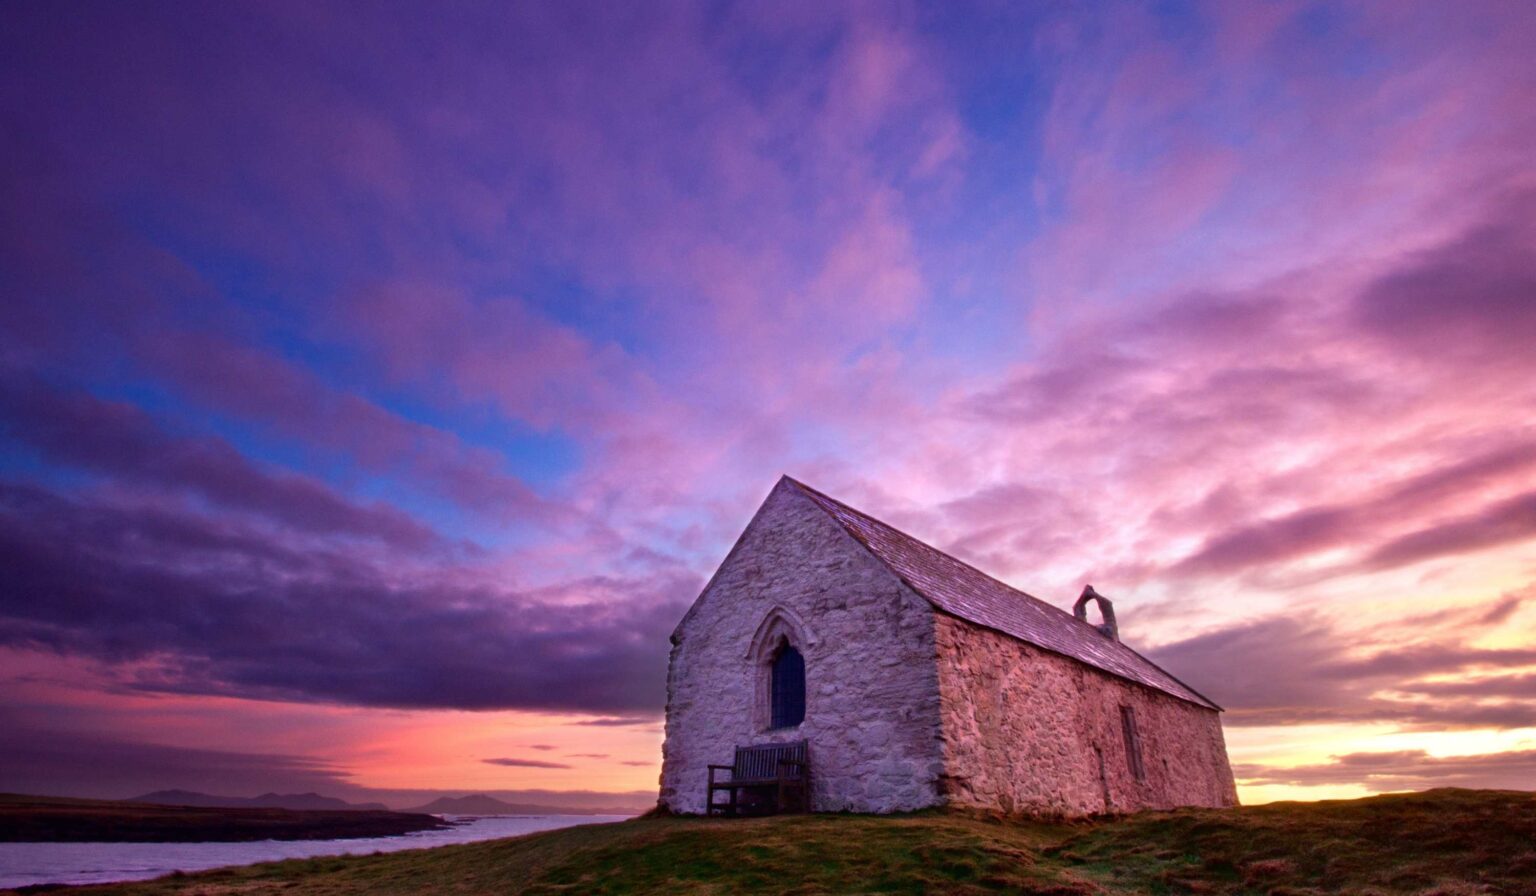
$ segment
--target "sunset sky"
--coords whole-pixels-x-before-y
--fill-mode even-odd
[[[656,793],[668,634],[780,474],[787,473],[1064,608],[1088,581],[1114,601],[1125,640],[1220,703],[1242,800],[1311,799],[1448,785],[1536,788],[1536,43],[1536,3],[703,3],[7,3],[0,11],[0,790],[117,798],[171,786],[230,795],[306,791],[406,805],[424,793],[484,791],[584,806],[649,805]]]

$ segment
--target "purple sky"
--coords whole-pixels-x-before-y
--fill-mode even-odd
[[[1532,3],[1390,3],[948,4],[7,4],[0,29],[0,789],[118,797],[169,786],[237,794],[298,788],[406,802],[419,790],[480,790],[645,805],[655,784],[668,633],[780,473],[789,473],[1061,606],[1088,581],[1116,600],[1124,638],[1222,703],[1245,801],[1451,784],[1529,787],[1536,774],[1536,14]]]

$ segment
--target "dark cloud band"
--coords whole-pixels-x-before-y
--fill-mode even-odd
[[[599,713],[653,711],[662,706],[666,637],[698,582],[687,574],[632,580],[591,579],[563,586],[558,603],[439,575],[414,582],[362,555],[323,544],[301,545],[233,522],[164,508],[71,501],[37,488],[0,484],[0,565],[8,571],[0,596],[0,644],[53,650],[133,666],[125,685],[143,690],[373,706],[488,710],[517,708]]]

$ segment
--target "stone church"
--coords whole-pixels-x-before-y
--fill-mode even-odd
[[[675,813],[703,813],[714,797],[706,781],[729,771],[737,749],[796,744],[805,757],[808,808],[817,811],[891,812],[945,806],[1067,816],[1155,808],[1236,805],[1236,793],[1216,704],[1120,642],[1110,603],[1087,587],[1072,614],[1045,603],[786,476],[777,484],[672,635],[660,802]],[[1101,623],[1088,622],[1086,603],[1097,603]]]

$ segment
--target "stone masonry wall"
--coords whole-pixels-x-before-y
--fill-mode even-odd
[[[1226,752],[1218,713],[1108,674],[1001,634],[938,612],[936,632],[947,772],[940,784],[948,804],[1009,812],[1071,815],[1183,806],[1235,806],[1235,785]],[[1121,724],[1120,705],[1134,708],[1146,780],[1137,782],[1130,769]]]
[[[667,716],[660,799],[674,812],[701,813],[705,808],[707,763],[730,764],[736,745],[808,739],[813,776],[812,805],[818,811],[891,812],[938,804],[937,780],[942,770],[933,610],[795,487],[781,481],[680,626],[669,664]],[[805,643],[796,644],[806,660],[806,717],[801,725],[789,730],[766,732],[761,665],[747,656],[759,628],[774,608],[785,608],[803,629]]]

